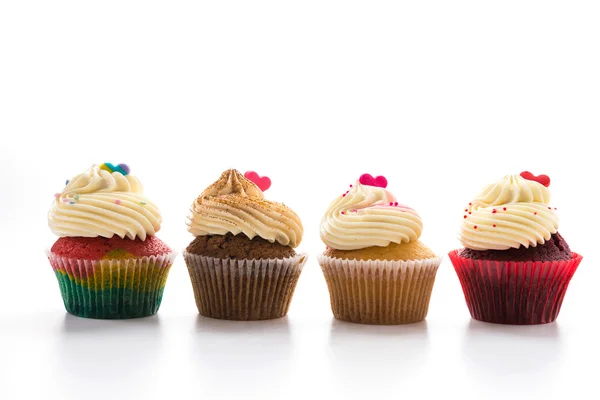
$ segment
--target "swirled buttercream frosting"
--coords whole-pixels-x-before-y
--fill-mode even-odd
[[[235,235],[242,233],[251,239],[258,236],[272,243],[276,242],[293,248],[299,245],[302,239],[303,229],[300,219],[297,214],[284,204],[264,199],[264,195],[258,186],[235,169],[231,169],[224,172],[219,179],[203,191],[192,205],[188,223],[188,229],[194,236],[217,235],[224,235],[228,233]]]
[[[551,235],[557,233],[559,219],[554,208],[550,206],[550,193],[547,187],[534,180],[525,179],[518,175],[508,175],[498,181],[485,187],[481,193],[472,200],[465,210],[459,236],[461,243],[467,248],[474,250],[506,250],[512,248],[536,246],[544,243],[550,239]]]
[[[375,246],[387,246],[391,243],[406,243],[418,240],[423,228],[422,221],[418,213],[413,209],[407,206],[399,204],[393,194],[382,187],[362,184],[358,180],[349,191],[334,200],[330,205],[321,221],[320,230],[321,239],[330,248],[340,250],[352,250]]]
[[[114,235],[124,238],[145,240],[147,236],[152,236],[160,229],[161,217],[158,208],[143,195],[143,187],[137,178],[129,174],[129,168],[123,165],[124,169],[107,164],[93,166],[83,173],[76,176],[69,181],[61,193],[57,193],[48,215],[48,224],[53,233],[61,237],[103,237],[110,238]]]

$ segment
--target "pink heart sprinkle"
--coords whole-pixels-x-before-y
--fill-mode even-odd
[[[361,184],[366,185],[384,188],[386,188],[388,183],[386,178],[384,176],[380,176],[374,177],[369,174],[364,174],[360,176],[359,181]]]
[[[541,175],[537,176],[528,171],[524,171],[519,175],[525,179],[535,181],[541,184],[547,188],[550,184],[550,178],[546,175]]]
[[[269,177],[265,176],[261,177],[256,172],[252,171],[249,171],[245,172],[244,177],[245,177],[257,185],[261,191],[265,191],[270,188],[271,184],[271,181]]]

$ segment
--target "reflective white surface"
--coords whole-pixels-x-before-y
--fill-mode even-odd
[[[219,398],[303,398],[326,395],[336,398],[364,398],[370,396],[414,396],[422,398],[456,395],[467,399],[546,398],[568,398],[576,392],[589,399],[596,392],[594,363],[599,354],[594,308],[574,292],[585,292],[587,284],[576,275],[557,323],[536,326],[503,326],[471,321],[448,259],[442,264],[427,321],[404,326],[375,326],[352,324],[332,319],[327,302],[327,293],[315,259],[309,261],[300,281],[289,315],[281,319],[258,322],[239,322],[215,320],[197,315],[182,259],[178,258],[171,275],[161,310],[157,316],[134,320],[107,321],[78,318],[61,311],[57,287],[48,288],[45,312],[28,310],[3,316],[0,321],[2,366],[1,398],[104,399],[194,397]]]

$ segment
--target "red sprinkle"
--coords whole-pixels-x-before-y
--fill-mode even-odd
[[[349,187],[353,187],[352,183],[351,185],[350,183]]]
[[[469,206],[473,205],[471,204],[473,203],[469,203]]]
[[[495,209],[493,209],[492,213],[496,213],[498,211]]]
[[[466,212],[468,212],[468,209],[463,210]]]
[[[395,206],[399,206],[397,205],[400,203],[396,202],[394,204]]]
[[[344,197],[346,196],[346,193],[345,193],[341,196]]]
[[[468,214],[473,214],[470,212],[468,212]]]
[[[493,224],[493,227],[496,227],[496,224]]]
[[[345,212],[344,211],[340,211],[342,212],[340,213],[345,215]]]
[[[537,212],[534,212],[534,215],[537,215]]]
[[[477,229],[477,226],[475,224],[474,229]]]
[[[393,206],[393,202],[390,202],[389,205],[392,206]]]
[[[467,217],[467,215],[464,215],[465,220]]]
[[[502,209],[505,211],[508,209],[505,207]]]

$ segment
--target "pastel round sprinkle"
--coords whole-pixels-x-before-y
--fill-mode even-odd
[[[115,204],[120,205],[121,204],[121,200],[117,199],[115,200]]]
[[[73,201],[70,201],[69,204],[77,204]]]
[[[76,200],[79,200],[79,196],[80,198],[79,194],[76,194],[72,197]]]
[[[141,201],[143,202],[140,202],[141,205],[145,205],[148,203]]]
[[[56,198],[58,198],[62,195],[59,193],[55,193],[54,196]]]
[[[130,167],[126,164],[121,163],[120,165],[119,163],[117,167],[121,169],[124,173],[124,175],[128,175],[130,172]]]

